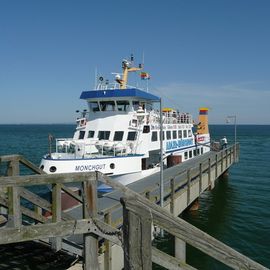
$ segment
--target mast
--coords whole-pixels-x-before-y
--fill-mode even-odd
[[[138,71],[143,69],[142,63],[141,65],[140,63],[138,67],[132,67],[132,63],[134,59],[132,54],[131,57],[130,61],[123,59],[122,64],[123,74],[121,79],[116,79],[116,80],[120,85],[120,89],[122,90],[126,89],[128,80],[128,74],[129,72],[133,72]]]

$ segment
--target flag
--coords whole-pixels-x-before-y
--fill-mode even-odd
[[[149,80],[150,78],[150,77],[149,73],[143,72],[141,72],[141,76],[140,74],[142,80]]]

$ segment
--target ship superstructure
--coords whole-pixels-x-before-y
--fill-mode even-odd
[[[164,161],[165,167],[168,158],[173,155],[178,155],[182,162],[209,151],[210,139],[208,128],[207,109],[203,107],[200,111],[199,125],[194,133],[194,123],[192,117],[189,113],[182,113],[176,110],[169,108],[162,109],[162,114],[157,108],[161,98],[143,90],[127,86],[128,74],[142,69],[141,65],[137,68],[132,66],[132,61],[123,60],[122,64],[123,74],[116,74],[115,83],[109,84],[101,79],[95,90],[82,92],[80,98],[86,101],[88,105],[88,111],[83,111],[81,116],[76,120],[77,126],[73,138],[62,138],[56,139],[56,152],[45,155],[41,162],[41,168],[48,173],[99,171],[110,176],[125,185],[159,171],[161,156]],[[159,152],[162,139],[163,153]],[[162,123],[162,133],[159,131]]]

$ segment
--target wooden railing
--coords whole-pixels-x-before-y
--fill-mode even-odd
[[[124,261],[124,269],[151,269],[154,262],[168,269],[196,269],[184,262],[165,253],[152,246],[152,226],[157,226],[221,262],[235,269],[267,269],[179,218],[174,215],[174,202],[181,193],[188,192],[187,200],[191,202],[191,193],[194,185],[198,185],[201,193],[205,187],[203,179],[208,179],[207,185],[211,185],[213,180],[229,168],[232,163],[238,161],[238,147],[234,146],[213,155],[208,159],[191,168],[179,169],[169,177],[165,178],[165,207],[169,206],[171,213],[165,209],[160,208],[157,204],[160,199],[156,187],[148,187],[142,191],[143,196],[112,180],[107,176],[98,172],[88,173],[60,174],[46,175],[32,164],[26,161],[20,156],[10,156],[0,157],[0,162],[7,162],[7,172],[9,176],[0,176],[0,186],[2,190],[0,204],[7,209],[7,226],[0,228],[0,244],[5,244],[32,240],[51,239],[52,245],[55,250],[62,249],[62,239],[72,235],[83,234],[84,269],[99,269],[98,256],[101,249],[100,239],[105,239],[104,250],[104,270],[112,269],[111,256],[112,245],[117,245],[123,247]],[[121,206],[117,202],[106,209],[99,209],[96,189],[97,181],[101,181],[117,190],[121,199]],[[81,217],[77,218],[63,211],[61,197],[65,193],[80,204]],[[47,200],[39,196],[33,186],[49,186],[51,200]],[[34,172],[41,174],[19,176],[19,164],[24,164]],[[71,183],[81,187],[81,194],[77,194],[66,185]],[[124,213],[119,217],[114,218],[114,213],[120,210]],[[31,205],[23,203],[21,198],[28,201]]]

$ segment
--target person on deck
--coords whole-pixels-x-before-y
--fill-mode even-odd
[[[221,140],[222,149],[228,148],[227,147],[227,143],[228,145],[227,138],[224,136]]]

